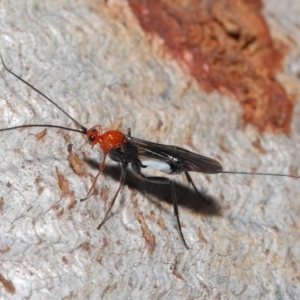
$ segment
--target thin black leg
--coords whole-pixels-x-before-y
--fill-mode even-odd
[[[173,181],[168,178],[165,177],[161,177],[147,176],[141,173],[140,166],[136,164],[138,163],[132,163],[132,169],[141,176],[141,177],[150,182],[161,184],[167,184],[170,186],[172,195],[174,214],[176,217],[180,236],[184,245],[186,249],[190,249],[189,248],[187,244],[183,235],[180,223],[179,213],[178,208],[177,201],[177,197],[176,195]]]
[[[187,171],[183,172],[185,173],[188,183],[191,184],[195,191],[201,199],[207,203],[210,203],[210,201],[209,201],[204,197],[202,196],[196,187],[191,177]]]
[[[128,162],[125,161],[121,163],[121,177],[119,186],[117,191],[114,196],[109,205],[109,208],[104,217],[102,221],[97,228],[98,229],[100,229],[107,219],[108,216],[112,208],[119,193],[124,184],[125,180],[126,171],[128,166]]]

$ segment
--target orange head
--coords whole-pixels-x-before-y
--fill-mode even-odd
[[[104,153],[108,153],[108,152],[126,144],[128,142],[124,134],[118,131],[114,130],[107,131],[102,134],[102,130],[101,126],[98,125],[88,130],[87,131],[86,135],[91,146],[95,146],[98,142],[100,146]]]

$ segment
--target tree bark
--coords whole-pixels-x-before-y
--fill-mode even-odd
[[[168,187],[147,184],[129,171],[125,184],[108,219],[100,231],[96,229],[101,221],[118,186],[120,171],[117,165],[108,160],[105,174],[98,179],[94,195],[84,202],[79,202],[89,190],[103,157],[99,148],[91,149],[83,135],[60,129],[31,128],[27,129],[0,132],[0,182],[1,186],[0,205],[2,215],[0,223],[1,297],[59,299],[72,296],[77,299],[139,299],[143,298],[160,299],[234,299],[238,298],[295,299],[300,293],[299,275],[300,223],[299,180],[269,176],[215,175],[190,174],[202,195],[210,200],[210,204],[204,203],[187,183],[183,176],[173,176],[178,197],[182,230],[190,249],[186,250],[179,237]],[[226,171],[249,171],[299,174],[299,103],[295,108],[290,135],[267,133],[261,134],[252,125],[244,126],[241,120],[242,112],[238,102],[217,92],[206,93],[176,60],[167,55],[159,38],[145,34],[124,0],[102,1],[25,1],[5,0],[0,3],[1,54],[8,67],[48,96],[81,124],[89,128],[99,124],[105,129],[118,128],[126,133],[129,126],[134,137],[156,142],[180,146],[200,154],[219,160]],[[44,98],[2,68],[0,78],[0,128],[28,124],[50,124],[76,128],[72,121]],[[266,1],[263,12],[274,37],[287,43],[289,50],[286,60],[286,72],[279,77],[281,84],[299,100],[299,52],[300,46],[299,22],[300,8],[297,0],[279,5],[275,0]],[[147,174],[162,175],[147,169]]]

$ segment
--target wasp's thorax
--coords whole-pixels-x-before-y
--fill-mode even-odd
[[[100,125],[93,127],[87,131],[86,135],[91,146],[95,146],[98,142],[103,152],[107,153],[120,147],[125,145],[128,142],[124,134],[118,131],[114,130],[110,130],[103,133],[102,134],[102,129]]]

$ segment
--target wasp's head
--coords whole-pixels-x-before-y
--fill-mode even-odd
[[[87,136],[88,141],[91,146],[95,146],[99,141],[99,139],[102,134],[102,130],[101,126],[97,125],[99,126],[92,127],[91,129],[87,130],[86,136]]]

